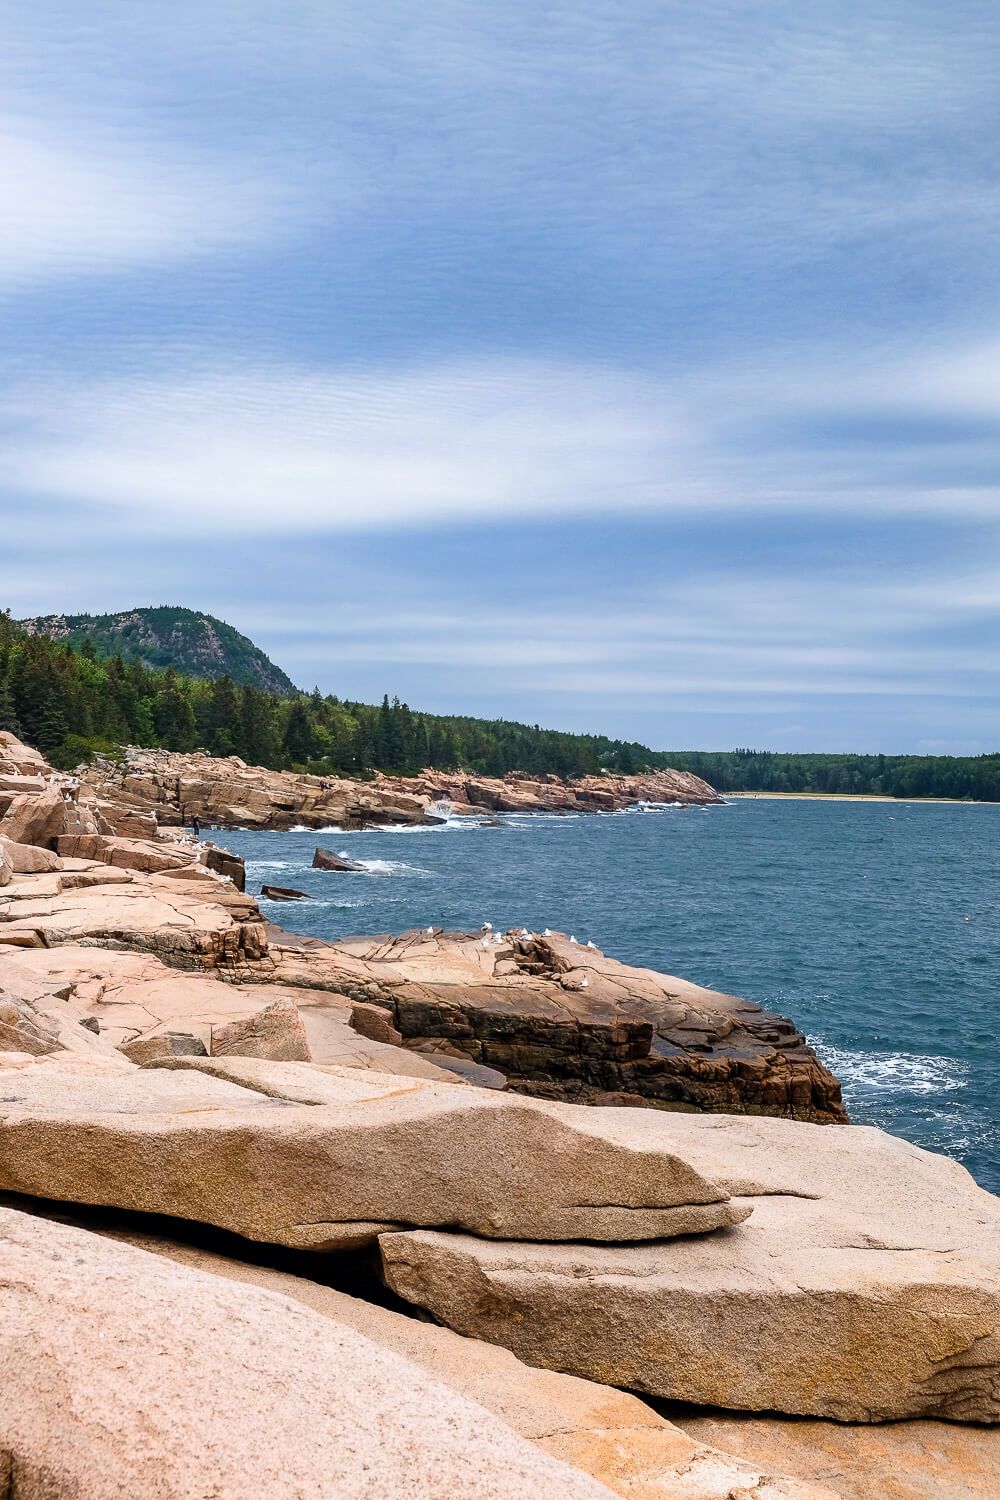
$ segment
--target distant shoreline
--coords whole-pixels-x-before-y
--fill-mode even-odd
[[[937,797],[897,797],[881,794],[818,793],[812,792],[735,791],[719,793],[724,799],[817,800],[905,804],[909,803],[984,806],[998,805],[994,803],[969,799]]]

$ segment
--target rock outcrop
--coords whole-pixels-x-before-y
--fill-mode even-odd
[[[532,778],[515,773],[501,779],[427,771],[412,779],[379,775],[369,782],[280,772],[249,766],[239,758],[134,749],[127,750],[124,763],[99,760],[81,773],[84,796],[118,812],[108,823],[131,814],[148,819],[153,814],[161,826],[180,825],[196,817],[205,825],[274,829],[348,827],[393,823],[414,824],[458,815],[519,812],[605,812],[645,804],[708,805],[722,800],[709,785],[689,773],[670,770],[635,776],[591,776],[568,782],[554,776]]]
[[[751,1003],[651,971],[632,968],[559,934],[516,932],[488,937],[436,930],[393,937],[362,938],[329,944],[270,931],[269,952],[277,980],[305,988],[312,985],[385,1007],[407,1047],[444,1048],[499,1071],[522,1093],[586,1103],[642,1103],[675,1108],[770,1113],[821,1121],[845,1121],[839,1085],[790,1022]]]
[[[70,1066],[20,1071],[4,1088],[0,1104],[0,1189],[42,1198],[107,1205],[205,1222],[257,1240],[303,1248],[328,1248],[366,1240],[391,1224],[454,1225],[482,1235],[547,1240],[635,1240],[697,1234],[738,1222],[749,1212],[666,1149],[634,1150],[604,1111],[571,1111],[483,1090],[289,1063],[176,1057],[164,1068],[79,1074]]]
[[[559,934],[424,932],[327,944],[270,928],[245,890],[241,861],[157,823],[156,805],[176,824],[183,797],[133,764],[142,789],[78,785],[8,735],[0,736],[0,1189],[36,1213],[0,1212],[0,1489],[34,1500],[142,1495],[366,1495],[617,1494],[630,1500],[927,1500],[986,1500],[995,1471],[1000,1420],[1000,1205],[953,1164],[871,1130],[845,1128],[838,1086],[790,1023],[747,1002],[621,963]],[[529,807],[534,784],[353,784],[346,819],[416,819]],[[175,1231],[229,1246],[229,1258],[145,1239],[160,1260],[38,1216],[83,1219],[142,1239],[133,1215],[166,1214]],[[345,1265],[370,1267],[379,1256],[394,1294],[450,1325],[446,1329],[358,1302],[319,1283]],[[246,769],[225,787],[252,802],[252,819],[301,818],[301,794]],[[619,1386],[680,1402],[682,1430]],[[296,1278],[232,1258],[292,1256]],[[320,784],[309,817],[327,820],[340,792]],[[544,797],[580,799],[586,788],[548,781]]]
[[[151,1234],[128,1224],[102,1225],[99,1231],[184,1265],[246,1285],[278,1293],[356,1331],[487,1410],[549,1454],[586,1473],[626,1500],[832,1500],[836,1492],[819,1483],[803,1482],[777,1473],[774,1459],[742,1460],[693,1438],[631,1394],[569,1376],[527,1366],[501,1347],[458,1336],[446,1328],[415,1319],[300,1276],[292,1276]],[[929,1434],[941,1432],[942,1424],[920,1424]],[[944,1429],[961,1437],[971,1429]]]
[[[611,1493],[595,1480],[547,1455],[481,1407],[358,1332],[273,1291],[233,1283],[73,1227],[0,1208],[0,1382],[0,1486],[19,1500],[118,1500],[125,1495],[151,1500],[244,1500],[250,1492],[276,1500],[352,1500],[405,1495],[416,1500],[508,1500],[513,1493],[531,1500],[597,1500]]]
[[[629,1112],[617,1115],[633,1144],[661,1142],[754,1208],[749,1219],[724,1234],[646,1246],[554,1246],[489,1243],[480,1238],[438,1233],[394,1234],[381,1239],[389,1285],[457,1331],[504,1344],[528,1362],[664,1397],[709,1406],[806,1414],[857,1422],[930,1416],[984,1423],[1000,1422],[1000,1201],[979,1189],[962,1167],[870,1128],[819,1127],[771,1120]]]

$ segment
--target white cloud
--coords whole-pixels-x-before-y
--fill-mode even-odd
[[[252,240],[272,239],[281,227],[281,195],[271,175],[212,153],[194,153],[136,131],[107,129],[84,122],[57,124],[26,113],[0,115],[0,198],[3,228],[0,234],[0,288],[15,289],[56,276],[110,271],[192,259]]]
[[[998,494],[986,452],[1000,461],[1000,434],[952,438],[927,459],[921,424],[999,416],[1000,346],[986,340],[981,348],[915,354],[860,371],[842,356],[808,368],[794,360],[757,370],[731,363],[680,379],[542,359],[471,360],[383,370],[335,371],[290,365],[204,366],[103,381],[49,381],[25,385],[0,405],[0,425],[8,431],[0,463],[0,484],[9,492],[81,506],[143,535],[183,524],[196,534],[220,534],[236,524],[250,534],[376,530],[388,526],[416,527],[578,515],[730,513],[997,516]],[[903,426],[872,443],[864,435],[864,423],[883,419]],[[817,415],[843,425],[836,440],[816,431]],[[970,460],[985,471],[969,482]]]

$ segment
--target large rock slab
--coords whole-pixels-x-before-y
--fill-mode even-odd
[[[523,1437],[629,1500],[833,1500],[837,1490],[777,1475],[775,1461],[744,1460],[694,1439],[633,1395],[569,1376],[527,1366],[502,1348],[465,1337],[316,1282],[155,1235],[128,1222],[113,1222],[85,1215],[84,1226],[182,1264],[245,1285],[279,1293],[351,1329],[416,1366],[457,1393],[477,1402]]]
[[[763,1113],[822,1121],[846,1120],[838,1083],[790,1022],[749,1002],[649,970],[631,967],[560,934],[514,931],[505,936],[432,931],[350,939],[331,944],[268,930],[276,979],[304,987],[325,988],[385,1007],[407,1043],[440,1044],[504,1074],[513,1089],[541,1097],[596,1104],[644,1103],[668,1108]]]
[[[6,858],[12,874],[28,874],[52,872],[59,869],[61,862],[57,854],[52,851],[36,845],[17,843],[0,835],[0,851]]]
[[[329,1248],[372,1236],[374,1224],[453,1225],[485,1235],[552,1239],[629,1240],[706,1231],[733,1223],[747,1212],[670,1151],[634,1149],[621,1140],[613,1111],[565,1110],[489,1091],[332,1069],[316,1072],[307,1064],[220,1059],[252,1065],[254,1087],[241,1087],[200,1069],[200,1059],[176,1058],[175,1069],[134,1069],[112,1075],[75,1074],[70,1065],[4,1075],[0,1096],[0,1188],[36,1197],[154,1212],[216,1225],[251,1238],[304,1248]],[[293,1103],[304,1083],[313,1091],[321,1078],[323,1093],[314,1104]]]
[[[275,1500],[369,1500],[399,1496],[430,1500],[445,1495],[476,1500],[505,1500],[513,1494],[532,1500],[598,1500],[610,1491],[525,1441],[487,1411],[364,1336],[279,1294],[225,1280],[74,1228],[0,1208],[0,1279],[4,1310],[0,1323],[0,1475],[6,1492],[26,1500],[110,1500],[141,1495],[146,1500],[241,1500],[253,1493]]]
[[[504,1344],[526,1361],[681,1401],[739,1409],[781,1411],[859,1422],[926,1416],[987,1423],[1000,1421],[1000,1201],[979,1189],[961,1167],[870,1128],[819,1127],[758,1119],[678,1116],[632,1111],[620,1113],[635,1145],[661,1140],[754,1206],[753,1217],[725,1234],[632,1247],[493,1244],[464,1235],[426,1233],[387,1235],[381,1242],[389,1284],[457,1331]]]

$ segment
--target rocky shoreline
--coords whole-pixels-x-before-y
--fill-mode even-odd
[[[429,818],[443,801],[458,815],[522,796],[582,807],[600,790],[623,801],[713,800],[704,784],[602,786],[443,780],[325,786],[232,763],[138,752],[123,769],[67,779],[9,735],[0,735],[0,1492],[20,1500],[113,1496],[625,1496],[632,1500],[807,1500],[989,1496],[1000,1461],[1000,1205],[955,1164],[846,1119],[837,1083],[790,1023],[750,1003],[623,963],[554,932],[421,932],[324,944],[264,923],[235,857],[180,830],[184,819],[265,827]],[[673,1419],[629,1392],[680,1404]]]
[[[148,837],[155,827],[181,826],[196,818],[204,825],[275,830],[429,823],[453,816],[527,812],[610,812],[646,803],[698,806],[718,804],[723,800],[707,783],[688,773],[670,770],[634,776],[589,776],[567,782],[555,776],[530,777],[516,772],[502,778],[428,771],[414,777],[376,776],[369,781],[321,777],[249,766],[238,758],[130,748],[121,762],[100,758],[81,773],[85,797],[94,798],[116,830]]]

